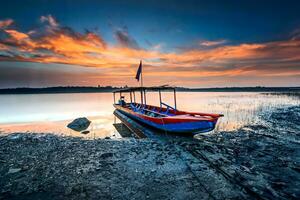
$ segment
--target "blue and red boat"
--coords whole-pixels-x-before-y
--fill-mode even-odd
[[[211,131],[214,129],[219,118],[223,116],[222,114],[212,114],[196,112],[191,112],[181,111],[177,109],[176,102],[176,88],[163,86],[164,87],[144,87],[128,88],[117,90],[113,92],[114,96],[114,107],[120,112],[129,117],[145,124],[152,127],[166,132],[183,133],[190,133],[195,134],[207,132]],[[146,102],[146,91],[159,91],[159,100],[160,104],[159,106],[149,105]],[[174,95],[174,107],[162,102],[161,95],[161,91],[173,91]],[[136,103],[136,92],[140,92],[141,103]],[[130,102],[125,102],[125,97],[122,95],[125,93],[129,93],[130,97]],[[116,103],[115,101],[117,92],[120,96],[120,100]]]

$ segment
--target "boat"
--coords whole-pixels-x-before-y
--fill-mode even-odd
[[[176,100],[176,87],[162,86],[160,87],[133,87],[125,88],[113,91],[114,102],[113,106],[114,106],[116,110],[131,118],[151,127],[165,132],[172,133],[190,133],[195,134],[208,132],[214,130],[215,127],[219,118],[223,116],[222,114],[213,114],[197,112],[193,112],[181,111],[177,109]],[[155,91],[159,93],[159,106],[149,105],[147,103],[146,93],[149,91]],[[162,101],[162,97],[161,93],[164,91],[169,92],[173,92],[174,98],[174,106],[170,106]],[[136,102],[136,92],[140,93],[141,98],[140,103]],[[126,93],[130,95],[130,102],[125,102],[125,96],[122,95]],[[116,103],[116,94],[119,94],[119,99]]]

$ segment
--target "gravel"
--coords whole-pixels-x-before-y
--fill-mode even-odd
[[[0,136],[0,199],[300,199],[300,106],[295,107],[284,108],[262,115],[263,123],[244,127],[240,130],[196,137],[197,138],[182,138],[136,139],[132,138],[87,140],[82,138],[66,137],[50,134],[33,133],[29,134],[18,133]]]

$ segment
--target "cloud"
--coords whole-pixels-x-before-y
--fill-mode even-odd
[[[208,47],[215,46],[227,43],[227,40],[222,39],[224,40],[220,40],[210,41],[208,40],[199,42],[200,47],[201,46],[205,46]]]
[[[51,26],[54,27],[58,27],[59,25],[56,19],[50,15],[46,15],[48,16],[41,16],[40,19],[41,22],[44,23],[46,22],[47,23]]]
[[[8,27],[12,25],[14,22],[12,19],[8,19],[0,21],[0,29],[3,29]]]
[[[8,50],[9,49],[6,45],[2,44],[0,44],[0,50]]]
[[[125,29],[119,29],[115,31],[115,37],[117,41],[121,46],[131,48],[138,49],[140,48],[138,44],[134,38],[133,38],[129,35],[127,30]]]
[[[26,33],[11,29],[3,30],[8,36],[0,40],[1,44],[12,48],[16,48],[22,52],[27,53],[35,54],[36,61],[41,62],[49,60],[62,62],[58,60],[64,58],[69,58],[77,56],[82,56],[86,53],[93,52],[98,52],[105,48],[106,44],[102,38],[93,32],[87,31],[83,34],[75,32],[71,28],[67,27],[60,27],[58,23],[54,19],[54,18],[49,15],[45,17],[41,16],[41,21],[48,21],[51,27],[50,30],[48,26],[37,30],[32,30]],[[37,57],[43,57],[45,60],[38,60]],[[45,52],[49,52],[49,56],[47,58]],[[24,60],[28,60],[26,57]]]
[[[5,30],[6,34],[7,33],[13,38],[17,40],[22,40],[28,38],[28,35],[24,33],[16,31],[17,30]]]
[[[294,36],[298,33],[296,31],[289,39],[278,41],[259,43],[244,43],[236,45],[229,45],[226,40],[208,41],[203,41],[198,44],[210,48],[187,48],[180,52],[176,51],[164,52],[161,51],[161,44],[153,45],[149,43],[150,47],[146,49],[140,47],[135,39],[130,36],[126,27],[124,28],[115,30],[114,35],[118,44],[109,44],[98,34],[91,31],[87,31],[83,33],[77,32],[71,28],[60,24],[50,15],[40,17],[42,23],[39,28],[26,32],[10,28],[11,22],[0,21],[2,25],[2,32],[4,36],[0,38],[0,61],[16,61],[46,63],[56,63],[89,67],[107,69],[106,75],[117,79],[122,76],[132,76],[135,72],[136,66],[140,59],[144,60],[145,66],[145,74],[153,80],[161,76],[182,80],[189,77],[193,79],[208,77],[222,77],[249,76],[253,77],[266,76],[295,76],[300,75],[300,38]]]

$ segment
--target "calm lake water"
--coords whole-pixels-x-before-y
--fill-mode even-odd
[[[0,134],[8,134],[14,132],[42,132],[59,134],[63,135],[80,136],[91,138],[106,137],[106,136],[115,137],[121,137],[116,130],[113,124],[119,122],[113,114],[114,109],[112,105],[113,98],[111,93],[91,93],[87,94],[44,94],[10,95],[0,95]],[[235,130],[248,124],[256,123],[260,123],[259,116],[262,113],[275,108],[288,106],[299,105],[299,98],[291,96],[279,95],[269,95],[261,93],[238,92],[234,93],[224,92],[177,92],[177,106],[179,110],[194,111],[214,113],[221,113],[225,116],[220,119],[214,132]],[[80,117],[88,117],[92,122],[89,128],[90,133],[85,135],[67,128],[66,125],[74,119]],[[158,105],[158,94],[154,93],[148,93],[147,98],[147,104]],[[173,94],[168,92],[163,94],[163,101],[173,106]]]

